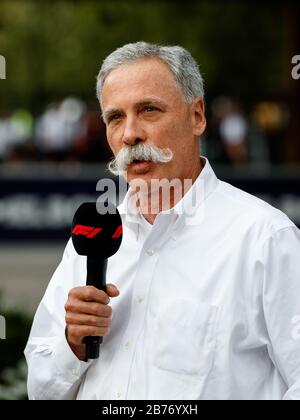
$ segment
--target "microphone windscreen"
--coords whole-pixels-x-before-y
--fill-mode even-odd
[[[72,239],[75,250],[78,254],[95,258],[108,258],[116,253],[121,245],[123,233],[121,217],[116,207],[111,203],[105,201],[105,207],[108,211],[104,214],[100,214],[97,210],[97,203],[85,203],[81,205],[75,213],[72,225]]]

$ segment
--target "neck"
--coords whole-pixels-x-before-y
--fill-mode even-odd
[[[160,183],[160,188],[158,188],[156,184],[152,189],[152,183],[148,193],[146,194],[138,193],[138,204],[141,212],[145,219],[151,224],[153,224],[157,215],[162,211],[168,210],[174,207],[179,202],[192,186],[192,185],[198,177],[204,166],[199,158],[190,171],[183,176],[172,180],[169,180],[165,183]]]

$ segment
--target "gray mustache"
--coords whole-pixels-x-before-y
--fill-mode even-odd
[[[142,143],[140,143],[134,146],[127,146],[123,147],[114,159],[108,164],[108,168],[111,173],[115,175],[121,175],[122,172],[127,170],[128,166],[135,160],[144,160],[151,161],[157,163],[165,163],[170,162],[173,158],[173,153],[170,148],[162,149],[156,146]]]

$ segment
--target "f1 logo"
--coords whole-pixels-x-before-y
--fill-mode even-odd
[[[73,230],[71,234],[78,235],[82,235],[89,239],[93,238],[104,229],[100,228],[96,228],[82,225],[76,225]],[[123,228],[121,224],[120,226],[118,226],[115,232],[112,236],[112,239],[116,239],[120,237],[123,233]]]
[[[82,235],[89,239],[94,238],[97,234],[103,230],[104,229],[80,225],[76,225],[72,232],[72,234],[77,235]]]
[[[123,227],[121,224],[116,230],[113,236],[112,235],[112,239],[116,239],[120,237],[123,233]]]

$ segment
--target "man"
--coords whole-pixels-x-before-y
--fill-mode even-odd
[[[119,209],[125,226],[121,248],[108,262],[107,293],[85,285],[86,258],[77,256],[70,242],[37,312],[25,353],[29,365],[28,387],[30,399],[300,399],[300,288],[299,275],[300,235],[298,229],[284,214],[258,199],[217,179],[207,159],[199,157],[199,138],[205,130],[203,83],[197,64],[188,52],[180,47],[164,47],[141,42],[123,46],[105,59],[98,77],[97,92],[107,130],[108,142],[116,158],[110,165],[112,171],[124,175],[131,187]],[[104,336],[99,360],[85,362],[83,338],[90,335]],[[161,191],[152,180],[179,181],[170,193],[170,201],[163,199]],[[191,188],[185,188],[181,200],[178,192],[187,179]]]

